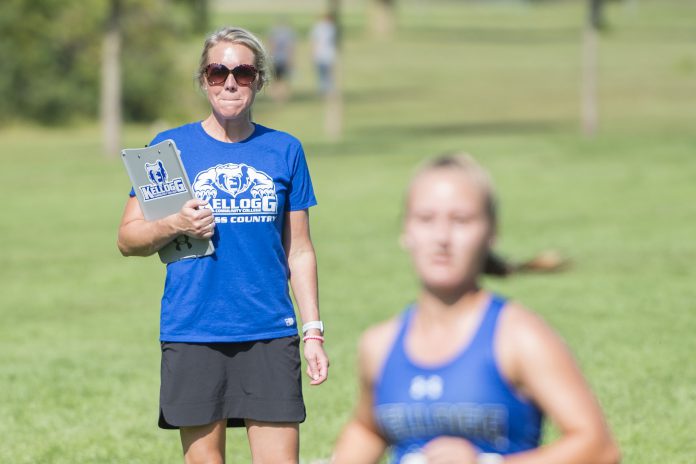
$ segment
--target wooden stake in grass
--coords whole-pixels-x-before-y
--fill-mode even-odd
[[[587,0],[587,16],[583,33],[582,48],[582,129],[585,135],[592,137],[596,134],[599,127],[599,99],[597,87],[598,75],[599,34],[606,28],[606,22],[604,16],[604,8],[605,0]]]
[[[334,64],[331,71],[332,73],[333,85],[329,91],[324,95],[325,103],[325,133],[330,140],[335,142],[340,140],[343,129],[343,106],[342,83],[341,48],[342,43],[341,4],[341,0],[329,0],[329,11],[336,28],[336,55]]]
[[[582,127],[584,135],[592,137],[596,134],[599,122],[598,119],[597,73],[598,35],[597,31],[591,26],[587,25],[584,29],[583,36],[583,53],[582,76]]]
[[[373,37],[379,39],[388,39],[392,37],[395,29],[395,9],[396,0],[372,0],[369,7],[370,27]]]

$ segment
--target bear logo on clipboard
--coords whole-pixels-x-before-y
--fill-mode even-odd
[[[178,194],[187,192],[186,186],[182,177],[178,177],[168,182],[168,175],[163,163],[159,158],[153,163],[145,163],[144,167],[149,179],[151,183],[139,187],[143,196],[143,201],[148,201],[164,197],[165,196]]]

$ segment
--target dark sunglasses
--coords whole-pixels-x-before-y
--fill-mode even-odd
[[[216,63],[211,63],[205,68],[205,72],[208,84],[215,86],[224,84],[230,74],[232,74],[237,84],[241,86],[250,86],[256,79],[258,72],[256,68],[252,65],[244,64],[239,65],[231,69],[222,64]]]

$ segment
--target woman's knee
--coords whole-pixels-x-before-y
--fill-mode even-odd
[[[224,456],[220,455],[220,453],[216,453],[202,454],[197,452],[195,456],[189,455],[187,452],[184,457],[185,464],[224,464],[225,462]]]

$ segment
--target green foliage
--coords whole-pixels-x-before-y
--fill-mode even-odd
[[[519,260],[547,247],[558,248],[575,263],[566,273],[486,281],[486,285],[536,310],[567,340],[605,411],[628,464],[693,464],[696,451],[692,425],[696,410],[696,319],[692,305],[696,297],[696,242],[693,237],[696,209],[695,104],[693,22],[696,7],[679,0],[640,0],[634,9],[611,11],[613,30],[601,43],[601,131],[594,141],[578,136],[578,77],[583,3],[562,1],[523,9],[499,2],[411,2],[400,6],[400,40],[381,44],[361,37],[357,26],[349,29],[344,53],[345,139],[331,144],[323,136],[324,102],[311,96],[315,86],[306,41],[299,46],[293,99],[280,107],[261,95],[254,113],[258,122],[293,133],[303,141],[320,205],[311,211],[313,241],[318,253],[322,317],[327,324],[327,347],[332,366],[327,385],[304,388],[309,417],[300,430],[302,463],[328,457],[334,440],[351,412],[356,390],[355,345],[362,329],[399,311],[417,292],[407,258],[398,245],[399,219],[403,190],[413,167],[425,156],[454,149],[471,151],[492,173],[501,203],[500,252]],[[2,243],[0,281],[0,462],[16,464],[116,463],[149,464],[182,462],[178,436],[156,428],[159,366],[158,320],[164,268],[157,258],[121,258],[115,247],[116,230],[129,187],[121,161],[100,158],[100,130],[93,126],[72,129],[18,128],[0,131],[3,154],[3,186],[10,196],[0,220]],[[233,13],[213,15],[215,23],[241,24],[262,33],[275,19],[274,13]],[[228,431],[228,462],[250,463],[244,431]],[[125,146],[143,146],[155,134],[147,125],[129,125],[125,131]],[[181,59],[195,62],[199,39],[179,49]],[[311,12],[293,14],[293,24],[308,26],[316,16]],[[189,78],[169,100],[194,93]],[[349,25],[361,24],[361,16],[348,14]]]
[[[130,0],[123,22],[124,43],[123,48],[123,83],[124,115],[127,120],[140,121],[152,121],[168,113],[177,101],[173,96],[178,92],[176,80],[171,78],[176,66],[179,38],[190,33],[192,27],[185,16],[186,10],[166,1],[154,1]]]
[[[75,119],[92,119],[98,114],[102,39],[108,8],[108,2],[96,0],[9,0],[4,2],[0,16],[0,28],[3,32],[3,39],[0,43],[0,56],[3,62],[3,72],[0,78],[0,120],[33,120],[48,124],[60,124]],[[183,7],[176,7],[166,0],[123,0],[121,23],[123,33],[122,50],[124,116],[129,120],[140,121],[152,120],[164,113],[172,102],[171,95],[175,89],[171,79],[167,79],[175,60],[175,41],[190,30]]]
[[[11,0],[4,4],[0,22],[0,29],[5,33],[1,42],[4,78],[0,83],[0,93],[3,107],[0,115],[4,118],[27,118],[49,123],[56,123],[76,114],[93,115],[97,97],[90,89],[97,89],[99,66],[98,42],[92,39],[98,35],[98,22],[103,13],[101,6],[103,2],[61,1],[44,0],[40,1]]]

